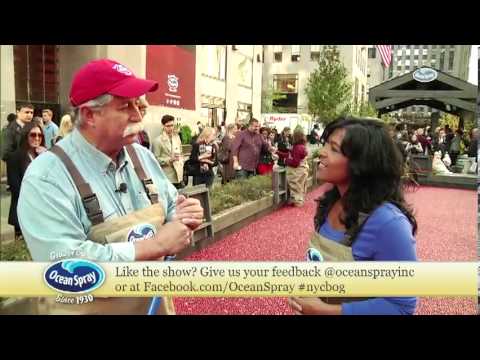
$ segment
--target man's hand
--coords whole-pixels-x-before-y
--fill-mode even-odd
[[[187,198],[183,195],[178,195],[176,205],[176,214],[172,217],[172,221],[178,220],[187,226],[192,230],[198,227],[203,222],[204,216],[204,210],[200,203],[198,199],[191,198]]]
[[[188,226],[177,220],[178,221],[173,221],[166,224],[161,227],[153,238],[141,241],[135,242],[135,260],[153,260],[164,256],[176,254],[190,244],[192,232]]]
[[[288,300],[289,306],[293,309],[296,315],[341,315],[341,305],[335,305],[327,304],[318,298],[293,297]]]

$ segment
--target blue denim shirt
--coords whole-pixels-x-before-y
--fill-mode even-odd
[[[49,261],[61,254],[79,253],[87,258],[98,261],[135,261],[135,251],[133,243],[115,243],[104,245],[88,240],[87,235],[92,225],[87,216],[78,191],[69,173],[61,160],[54,153],[46,152],[37,157],[28,167],[22,183],[17,212],[22,231],[34,261]],[[76,128],[71,134],[58,144],[71,159],[93,191],[97,196],[105,221],[142,209],[151,205],[140,180],[136,174],[128,154],[124,148],[120,153],[117,166],[112,159],[97,149],[85,139]],[[147,175],[151,177],[159,192],[159,201],[163,206],[168,222],[174,214],[177,195],[177,191],[164,174],[153,154],[147,149],[137,144],[133,144]],[[115,192],[122,182],[127,184],[127,193]]]

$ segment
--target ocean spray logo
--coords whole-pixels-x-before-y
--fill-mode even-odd
[[[179,79],[176,75],[172,74],[168,74],[170,75],[167,75],[167,84],[170,92],[175,92],[175,94],[178,90],[179,84]]]
[[[103,283],[105,279],[105,272],[100,266],[90,261],[82,259],[70,259],[57,262],[49,266],[44,273],[44,280],[49,287],[62,293],[75,294],[80,294],[92,291],[100,287]]]
[[[150,224],[146,223],[148,224],[141,224],[134,227],[127,233],[127,241],[130,242],[134,242],[151,238],[156,234],[156,229],[154,225]]]
[[[419,68],[413,73],[413,77],[416,81],[425,83],[426,82],[430,82],[436,79],[438,75],[437,71],[431,68]]]

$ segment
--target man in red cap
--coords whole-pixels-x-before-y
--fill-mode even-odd
[[[89,62],[74,75],[70,93],[70,100],[76,111],[76,129],[48,152],[36,158],[29,167],[22,186],[18,210],[19,220],[26,241],[34,261],[51,261],[66,257],[80,257],[98,261],[132,261],[157,260],[177,253],[189,245],[193,229],[202,223],[204,215],[199,200],[180,195],[164,174],[154,155],[147,149],[134,142],[142,126],[142,117],[138,108],[138,98],[148,92],[155,91],[159,85],[154,81],[137,78],[126,66],[112,60],[102,59]],[[82,305],[70,305],[50,304],[49,313],[71,313],[94,314],[116,313],[125,314],[147,314],[148,298],[117,298],[112,299],[96,299],[93,303]],[[164,301],[160,313],[173,313],[172,302]]]

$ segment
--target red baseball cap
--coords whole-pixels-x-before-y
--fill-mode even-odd
[[[123,97],[130,98],[138,97],[148,92],[152,92],[158,89],[158,84],[156,81],[137,78],[127,67],[115,61],[107,59],[100,59],[89,62],[85,65],[76,73],[72,82],[69,99],[73,106],[78,106],[101,95],[106,94]]]

